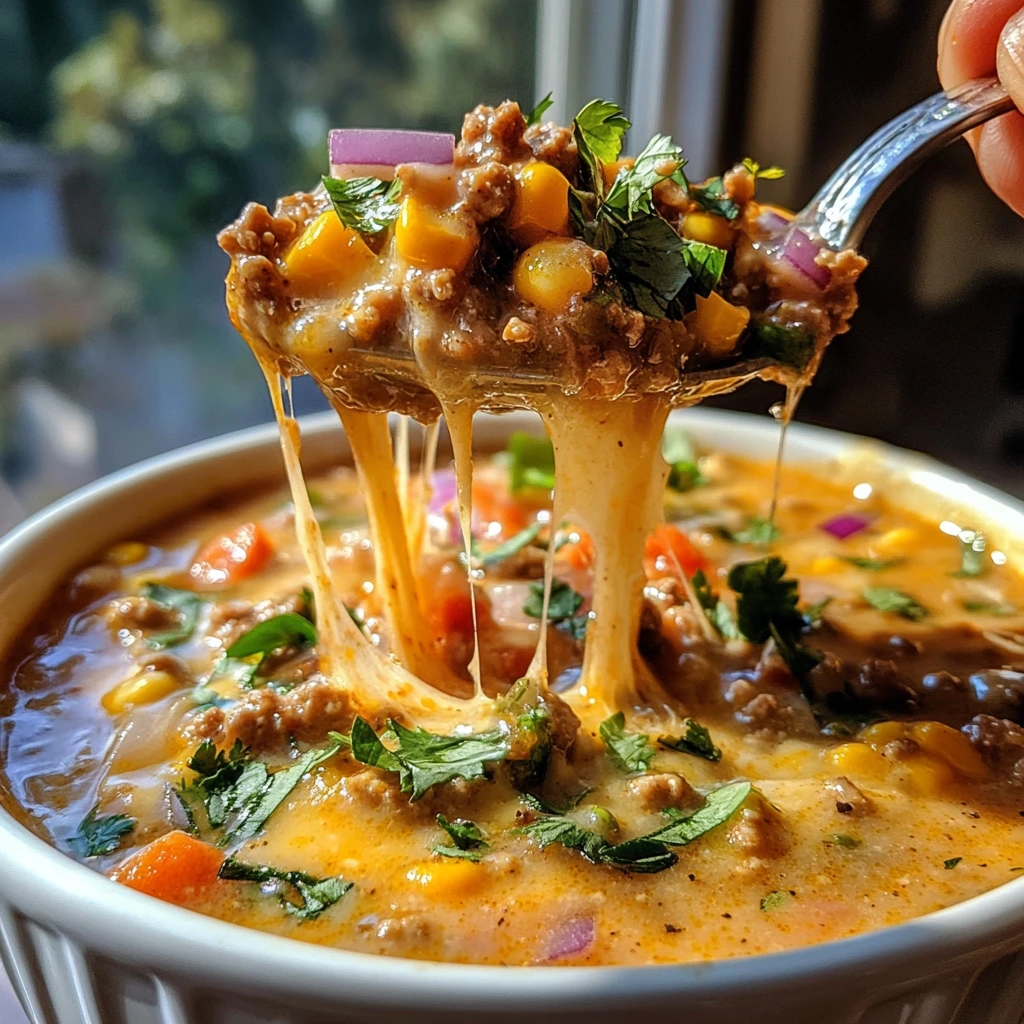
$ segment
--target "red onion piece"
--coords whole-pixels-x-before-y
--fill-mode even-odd
[[[596,940],[596,926],[592,917],[573,917],[559,924],[552,933],[547,946],[546,961],[553,961],[583,952]]]
[[[820,525],[821,529],[840,540],[844,540],[868,527],[871,521],[868,517],[855,513],[844,513],[833,517]]]
[[[450,468],[437,471],[431,476],[431,495],[428,507],[428,513],[440,514],[450,504],[457,501],[457,485],[454,470]]]
[[[826,267],[818,265],[815,261],[822,247],[800,229],[793,229],[786,238],[779,257],[794,268],[815,285],[820,288],[825,288],[831,280],[831,271]]]
[[[441,165],[454,163],[455,136],[447,133],[385,129],[332,129],[329,134],[330,163],[337,165],[396,165],[404,163],[421,163]]]
[[[775,210],[768,208],[762,208],[756,219],[759,226],[767,233],[773,235],[778,235],[784,232],[788,227],[791,221],[779,213]]]

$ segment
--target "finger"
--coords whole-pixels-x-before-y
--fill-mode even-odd
[[[980,170],[990,188],[1019,215],[1024,216],[1024,115],[1012,113],[996,119],[983,126],[976,140],[975,149]]]
[[[997,50],[996,62],[997,72],[1002,83],[1018,107],[1024,112],[1024,7],[1019,12],[1008,20],[1001,33]]]
[[[943,88],[949,90],[968,80],[993,74],[996,69],[996,55],[1001,33],[1007,22],[1024,8],[1023,0],[953,0],[944,19],[939,38],[938,71]]]

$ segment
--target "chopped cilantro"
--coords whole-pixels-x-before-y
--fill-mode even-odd
[[[765,548],[779,538],[781,532],[771,520],[758,516],[751,518],[741,530],[732,532],[726,530],[722,531],[726,538],[736,543]]]
[[[388,732],[398,743],[393,750],[386,747],[368,722],[358,716],[352,726],[351,740],[352,754],[359,762],[399,775],[401,792],[409,793],[411,802],[418,800],[431,788],[459,778],[470,780],[486,775],[485,765],[504,760],[509,754],[509,734],[500,730],[478,734],[447,736],[431,733],[420,728],[409,729],[390,719]]]
[[[654,212],[652,201],[652,188],[661,181],[670,177],[685,188],[685,179],[680,170],[685,163],[681,149],[669,136],[658,134],[653,137],[637,157],[632,167],[620,170],[604,201],[605,205],[627,221],[640,214],[650,214]]]
[[[670,468],[667,486],[676,492],[685,492],[697,487],[706,485],[707,481],[700,471],[696,454],[686,430],[681,425],[671,423],[666,426],[662,439],[662,456]]]
[[[785,175],[785,171],[780,167],[774,165],[762,169],[759,163],[748,157],[743,159],[742,164],[755,179],[772,180],[780,179]]]
[[[780,363],[802,370],[813,356],[815,349],[814,335],[798,328],[771,323],[759,323],[753,331],[754,350],[752,354],[772,359]]]
[[[684,239],[684,247],[682,251],[684,262],[691,276],[693,293],[704,298],[708,297],[718,284],[724,272],[727,255],[726,250],[704,243]]]
[[[122,839],[133,831],[137,824],[136,819],[122,814],[118,814],[97,818],[95,806],[82,822],[77,831],[68,841],[69,848],[82,857],[90,858],[110,854],[119,848]]]
[[[790,898],[787,892],[775,890],[768,893],[760,900],[760,909],[766,912],[775,909],[786,902]]]
[[[834,846],[846,849],[853,849],[862,846],[864,841],[846,834],[834,834],[824,841],[826,845]]]
[[[371,177],[359,177],[348,179],[338,179],[324,175],[322,180],[336,213],[343,224],[362,234],[376,234],[388,228],[397,218],[400,205],[397,198],[402,184],[397,178],[390,182]]]
[[[315,644],[318,639],[317,629],[308,618],[293,612],[288,612],[273,617],[257,624],[228,647],[225,653],[228,658],[244,658],[255,655],[266,655],[277,649],[287,647],[299,647]]]
[[[737,781],[722,786],[707,793],[705,804],[697,810],[684,812],[672,809],[666,812],[672,821],[645,838],[659,840],[671,846],[687,845],[728,820],[748,797],[752,790],[751,783],[744,781]]]
[[[882,559],[866,557],[858,557],[844,556],[843,560],[856,567],[873,572],[878,572],[899,566],[906,560],[904,558]]]
[[[874,587],[863,590],[862,595],[867,603],[878,610],[895,614],[912,621],[919,621],[929,616],[929,611],[912,597],[904,592],[892,587]]]
[[[657,740],[661,746],[677,751],[701,757],[709,761],[716,762],[722,758],[722,751],[714,743],[708,729],[691,718],[686,718],[683,723],[683,733],[679,736],[662,736]]]
[[[194,633],[204,601],[199,595],[191,591],[173,588],[161,584],[147,583],[140,588],[142,596],[167,609],[176,612],[179,617],[178,627],[151,635],[146,640],[147,645],[158,650],[176,646],[189,640]]]
[[[602,195],[604,191],[603,179],[600,164],[614,162],[620,155],[624,134],[632,126],[620,106],[609,101],[596,99],[589,102],[576,116],[573,127],[580,161],[583,184],[592,192]]]
[[[482,556],[481,561],[484,566],[493,566],[499,564],[533,543],[536,539],[542,527],[541,523],[535,522]]]
[[[617,767],[628,773],[645,772],[649,769],[656,752],[647,735],[640,733],[628,732],[625,728],[625,717],[623,712],[618,712],[600,723],[600,734],[605,746],[606,754]]]
[[[1003,617],[1015,614],[1018,610],[1014,605],[1004,602],[994,602],[971,600],[964,600],[961,605],[967,612]]]
[[[550,711],[538,684],[530,678],[523,678],[511,687],[498,704],[509,727],[509,753],[505,763],[509,778],[515,788],[521,790],[541,784],[544,780],[553,746]]]
[[[562,580],[554,579],[551,586],[548,608],[548,622],[557,625],[573,619],[583,603],[584,597]],[[528,595],[523,607],[523,613],[530,617],[539,619],[543,614],[543,599],[544,587],[542,581],[530,582]]]
[[[445,815],[439,813],[436,817],[437,824],[449,835],[455,846],[462,850],[474,849],[486,845],[486,839],[480,828],[470,820],[459,818],[449,821]]]
[[[701,569],[692,578],[692,583],[699,603],[704,610],[710,622],[721,636],[727,640],[741,639],[741,635],[734,618],[732,611],[726,603],[714,593],[706,576]]]
[[[963,578],[979,577],[984,571],[986,566],[985,553],[987,545],[985,537],[982,533],[970,530],[963,530],[959,537],[961,548],[961,565],[959,570],[951,575]]]
[[[552,92],[549,92],[546,96],[542,98],[530,112],[526,116],[526,125],[529,126],[541,123],[543,116],[546,112],[553,104]]]
[[[644,315],[660,319],[680,319],[688,307],[683,290],[693,277],[684,254],[687,244],[665,220],[655,214],[647,214],[618,225],[606,249],[612,272],[627,301]]]
[[[553,446],[549,438],[539,438],[526,432],[518,431],[512,434],[508,442],[509,462],[509,489],[514,494],[526,488],[553,489],[555,482],[555,466]]]
[[[734,220],[739,216],[740,206],[735,200],[725,195],[723,180],[720,176],[709,179],[702,185],[690,183],[688,189],[689,197],[696,202],[703,210],[723,217],[729,220]]]
[[[952,870],[962,861],[963,857],[954,857],[956,858],[951,858],[944,861],[944,868],[947,870]]]
[[[334,905],[353,887],[353,883],[345,881],[341,875],[320,879],[301,871],[285,871],[269,866],[246,863],[233,857],[227,857],[221,866],[217,877],[228,880],[256,882],[265,887],[268,883],[281,882],[293,888],[301,901],[296,903],[277,887],[276,895],[283,909],[300,920],[314,920],[325,910]]]

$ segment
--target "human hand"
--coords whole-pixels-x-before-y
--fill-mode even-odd
[[[1020,110],[1024,112],[1024,2],[1020,0],[953,0],[944,17],[938,39],[938,73],[943,88],[949,90],[968,80],[996,74]],[[994,192],[1016,212],[1024,217],[1024,113],[1014,112],[995,119],[969,133],[966,137],[974,152],[983,177]]]

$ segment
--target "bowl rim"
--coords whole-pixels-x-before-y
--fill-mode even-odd
[[[812,978],[817,987],[838,982],[920,978],[944,974],[956,965],[975,963],[1024,944],[1024,876],[962,902],[901,924],[833,941],[781,952],[710,961],[646,966],[496,966],[425,961],[337,949],[243,927],[162,902],[118,885],[46,843],[0,805],[0,950],[17,983],[18,966],[3,933],[15,930],[2,905],[5,900],[17,913],[48,925],[98,951],[132,964],[187,976],[200,983],[286,992],[299,999],[406,1010],[424,1006],[466,1011],[498,1005],[509,1012],[563,1007],[581,1011],[674,995],[705,1001],[787,989]],[[194,469],[277,444],[277,426],[267,423],[157,456],[101,479],[42,510],[0,540],[0,578],[26,548],[99,503],[160,480],[176,469]],[[991,511],[1000,509],[1024,533],[1024,503],[918,453],[871,441],[887,462]],[[714,409],[685,409],[678,418],[702,434],[728,439],[737,435],[777,433],[777,426],[766,418]],[[863,437],[794,423],[787,441],[827,459],[866,441]],[[333,437],[341,431],[332,412],[302,420],[304,441]],[[502,416],[503,424],[515,426],[516,416]]]

